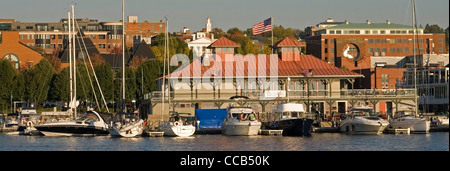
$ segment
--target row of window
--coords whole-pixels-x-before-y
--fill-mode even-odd
[[[328,34],[413,34],[413,30],[330,30],[329,29]],[[418,34],[423,34],[423,32],[422,30],[418,31],[421,32]]]
[[[21,40],[28,39],[26,40],[41,39],[51,39],[53,40],[57,38],[58,39],[68,39],[68,35],[58,35],[50,34],[52,35],[46,34],[39,34],[33,35],[35,34],[30,34],[24,35],[26,34],[22,34],[18,36]],[[99,39],[105,39],[106,37],[106,35],[98,35],[98,40]],[[97,37],[97,35],[89,35],[89,38],[94,39],[96,39]],[[113,39],[119,39],[122,37],[117,36]],[[112,39],[113,37],[110,35],[108,36],[112,37],[109,39]],[[115,38],[118,37],[120,38]]]

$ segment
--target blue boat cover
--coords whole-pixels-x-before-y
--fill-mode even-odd
[[[200,121],[199,126],[200,129],[210,128],[211,129],[218,128],[220,129],[222,125],[223,121],[227,116],[227,112],[226,109],[196,109],[195,113],[196,119],[196,120]]]

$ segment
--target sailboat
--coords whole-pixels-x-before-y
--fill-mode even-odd
[[[75,120],[69,121],[63,121],[52,123],[45,123],[40,125],[36,125],[35,128],[40,132],[46,136],[90,136],[107,135],[109,134],[107,120],[104,119],[110,119],[110,115],[108,114],[99,113],[90,108],[80,117]],[[71,96],[70,109],[69,113],[73,113],[75,118],[77,113],[76,110],[77,105],[76,100],[76,91],[72,94],[72,90],[76,90],[76,77],[75,66],[76,61],[75,56],[75,41],[76,37],[75,32],[74,5],[72,5],[72,22],[70,16],[70,12],[68,12],[69,32],[69,57],[71,64],[70,70],[71,76],[70,87],[71,91],[70,96]],[[79,34],[79,38],[84,44],[83,35],[80,30]],[[72,42],[72,33],[73,35],[73,45]],[[72,80],[72,72],[74,78]],[[73,34],[72,31],[70,26],[72,26]],[[99,85],[100,93],[101,89]],[[72,52],[74,53],[72,56]],[[98,85],[98,79],[97,82]]]
[[[138,112],[133,112],[133,114],[127,114],[125,109],[125,104],[124,100],[126,96],[125,95],[125,44],[124,33],[125,27],[124,29],[125,24],[124,15],[124,6],[125,4],[124,0],[122,0],[122,40],[123,40],[122,45],[123,49],[122,50],[122,111],[118,113],[119,117],[110,127],[109,131],[111,136],[116,137],[122,137],[129,138],[136,137],[142,135],[144,128],[144,122],[143,120],[139,118]]]
[[[164,135],[169,136],[174,136],[187,137],[193,135],[195,132],[196,128],[194,125],[194,117],[193,115],[192,117],[190,113],[178,113],[174,112],[170,117],[169,122],[164,122],[160,129],[164,132]],[[169,44],[168,25],[168,21],[166,17],[166,33],[165,38],[166,42],[165,46],[167,59],[167,70],[169,83],[168,90],[168,95],[169,105],[170,103],[170,83],[169,74],[170,76],[169,67]],[[164,79],[163,80],[163,99],[164,99],[165,86]],[[165,61],[164,64],[164,74],[162,75],[165,75]],[[162,116],[163,114],[165,112],[162,112]],[[164,104],[164,100],[163,100],[163,104]]]
[[[413,50],[414,70],[414,77],[415,79],[414,84],[415,96],[416,106],[413,114],[409,115],[405,115],[405,113],[399,117],[392,120],[388,128],[388,131],[392,131],[396,129],[407,129],[409,128],[411,132],[416,133],[428,133],[430,129],[430,122],[425,119],[419,118],[417,118],[418,107],[417,90],[417,79],[416,74],[417,70],[416,61],[416,51]],[[416,40],[416,33],[415,8],[415,4],[414,0],[412,0],[412,20],[413,34],[414,32],[413,39],[413,49],[415,48]]]

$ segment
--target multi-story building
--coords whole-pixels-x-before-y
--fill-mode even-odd
[[[399,80],[398,87],[405,88],[414,88],[415,82],[416,80],[417,94],[418,92],[419,109],[421,112],[428,113],[435,113],[449,111],[449,83],[450,75],[448,63],[446,67],[439,65],[435,67],[430,67],[426,68],[418,69],[416,73],[416,77],[414,77],[414,70],[411,68],[403,73],[403,79]]]
[[[233,101],[228,100],[232,96],[246,96],[250,98],[245,102],[256,112],[271,112],[280,102],[291,102],[305,104],[306,111],[329,116],[333,113],[346,113],[350,106],[371,105],[375,109],[379,102],[397,100],[396,102],[403,101],[410,101],[414,98],[409,90],[376,91],[356,90],[350,89],[355,79],[362,77],[360,74],[336,67],[311,55],[300,55],[300,48],[305,45],[294,39],[287,38],[274,45],[278,50],[279,55],[250,55],[244,56],[235,54],[235,49],[241,45],[223,37],[208,46],[213,55],[205,55],[199,58],[168,75],[157,80],[160,90],[145,95],[141,110],[142,113],[148,114],[149,120],[157,121],[168,118],[169,111],[195,113],[195,109],[225,108]],[[162,81],[171,82],[171,86],[162,86]],[[161,89],[165,92],[164,104]]]
[[[375,88],[371,78],[375,67],[371,61],[373,57],[379,58],[390,57],[399,57],[412,56],[414,51],[417,54],[446,54],[448,52],[445,46],[445,34],[425,34],[423,28],[418,28],[416,32],[417,36],[413,37],[414,32],[411,26],[402,25],[393,23],[389,20],[383,23],[374,23],[368,20],[364,23],[353,23],[346,20],[344,23],[332,22],[337,25],[315,30],[313,35],[306,38],[306,53],[314,56],[324,61],[331,63],[338,67],[350,70],[364,75],[366,79],[357,80],[356,88]],[[413,40],[416,40],[416,47],[413,47]],[[392,79],[400,79],[401,75],[394,78]]]
[[[5,32],[0,32],[0,59],[6,59],[11,61],[14,67],[18,70],[23,70],[32,67],[38,63],[43,59],[43,54],[32,49],[20,42],[19,36],[19,32],[11,31],[7,31]]]
[[[68,43],[68,23],[67,18],[59,20],[61,22],[47,23],[23,22],[12,20],[0,20],[0,29],[6,31],[19,31],[20,41],[30,47],[37,47],[47,54],[58,54]],[[77,18],[75,30],[82,30],[85,36],[91,39],[100,53],[107,54],[121,53],[122,49],[122,34],[123,30],[121,21],[103,22],[99,22],[98,20],[85,18]],[[133,22],[125,22],[126,47],[133,47],[133,37],[138,36],[146,37],[165,32],[165,23],[161,22],[137,22],[137,16],[130,16]]]
[[[151,40],[151,37],[153,37],[161,33],[165,33],[165,24],[166,23],[161,20],[158,22],[150,22],[146,21],[142,22],[138,22],[138,17],[136,16],[129,16],[128,18],[128,22],[125,23],[126,43],[126,47],[133,47],[133,40],[138,39],[138,45],[142,39],[147,40]],[[146,41],[147,45],[148,44],[152,43]]]

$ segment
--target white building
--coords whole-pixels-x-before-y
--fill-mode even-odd
[[[189,48],[193,50],[193,53],[199,57],[204,55],[205,54],[211,54],[211,49],[209,49],[205,48],[211,44],[216,41],[216,39],[212,39],[207,37],[202,37],[197,39],[196,39],[187,43]]]

